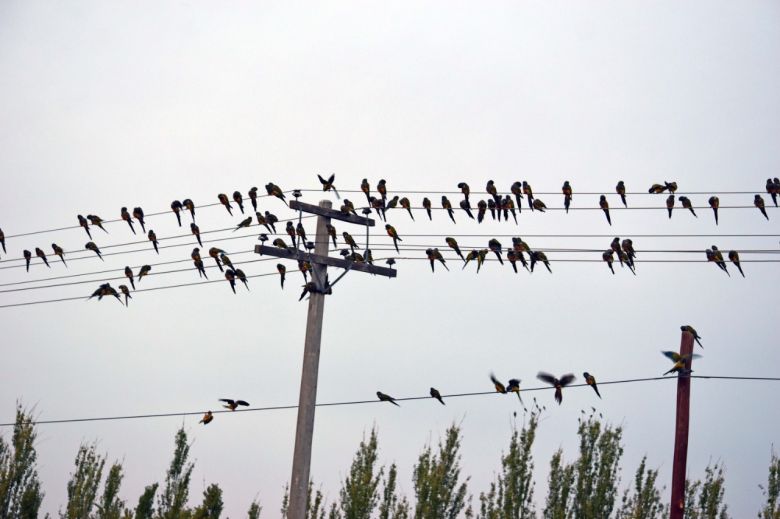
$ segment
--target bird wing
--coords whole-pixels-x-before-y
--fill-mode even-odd
[[[575,375],[571,374],[566,374],[561,377],[560,381],[559,381],[561,386],[565,386],[570,384],[576,379]]]
[[[234,400],[230,399],[220,399],[218,400],[226,403],[230,405],[234,405],[236,403]]]
[[[554,376],[548,373],[544,372],[539,372],[537,375],[537,379],[552,385],[556,385],[558,381],[557,380]]]
[[[675,362],[680,361],[681,357],[678,352],[670,351],[662,351],[662,354],[671,360]]]
[[[243,400],[238,400],[235,402],[239,405],[245,406],[249,406],[251,405],[247,402]]]

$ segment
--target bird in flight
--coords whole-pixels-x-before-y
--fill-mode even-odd
[[[250,406],[250,404],[244,400],[240,400],[227,399],[223,398],[218,400],[225,403],[223,407],[232,411],[235,411],[238,406]]]
[[[550,374],[545,372],[540,372],[536,375],[538,379],[555,387],[555,393],[554,397],[559,406],[562,402],[562,388],[572,383],[577,378],[572,374],[567,374],[557,378]]]

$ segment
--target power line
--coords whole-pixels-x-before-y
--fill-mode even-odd
[[[201,416],[205,411],[186,411],[177,412],[82,418],[51,420],[40,420],[32,421],[36,425],[40,425],[122,420],[190,416]],[[299,405],[280,405],[244,409],[212,411],[212,414],[258,412],[297,409]],[[750,381],[780,381],[780,377],[754,377],[690,375],[690,378]],[[662,380],[677,380],[679,376],[639,378],[599,382],[599,386],[646,382]],[[320,403],[314,404],[318,407],[329,407],[368,404],[387,404],[377,399]],[[447,394],[441,396],[448,399],[474,396],[501,395],[495,391],[483,391]],[[428,395],[423,396],[403,397],[393,399],[399,402],[406,401],[428,400],[432,398]],[[520,393],[553,390],[553,386],[540,386],[522,389]],[[568,385],[566,389],[588,387],[585,383]],[[16,423],[0,423],[0,427],[14,426]]]
[[[682,191],[678,189],[675,194],[678,195],[740,195],[765,194],[765,188],[758,191]],[[462,195],[461,191],[422,190],[388,189],[388,194],[423,194]],[[595,192],[584,192],[576,191],[572,193],[576,196],[585,195],[608,195],[619,196],[613,187],[605,191]],[[639,192],[626,192],[626,196],[666,196],[666,193],[649,193],[645,191]],[[554,195],[563,196],[562,191],[548,192],[550,191],[534,191],[534,198],[537,195]],[[493,196],[486,192],[470,191],[470,198],[483,196],[487,197]],[[346,189],[338,189],[339,193],[363,193],[362,190]],[[300,192],[324,192],[320,189],[301,189]],[[512,195],[511,191],[505,191],[497,190],[497,195]],[[373,186],[371,190],[371,194],[378,194]]]

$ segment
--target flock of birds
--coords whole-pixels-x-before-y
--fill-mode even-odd
[[[549,373],[540,371],[537,375],[537,379],[552,386],[555,390],[553,399],[561,406],[563,398],[563,388],[571,384],[577,380],[575,375],[570,373],[557,377]],[[694,371],[686,366],[688,361],[702,356],[695,354],[689,354],[683,355],[674,351],[662,351],[663,355],[673,362],[672,367],[663,376],[674,373],[678,376],[687,376]],[[498,379],[492,372],[489,377],[497,393],[504,394],[516,393],[521,405],[525,405],[521,396],[520,379],[512,378],[505,384]],[[595,376],[587,372],[583,372],[582,376],[588,386],[592,388],[599,399],[602,399]],[[223,407],[233,411],[239,406],[250,406],[245,400],[218,399],[224,403]],[[691,325],[682,325],[680,328],[682,332],[690,333],[702,349],[701,337]],[[378,390],[376,394],[379,401],[388,402],[399,407],[397,399]],[[430,387],[429,395],[443,405],[446,405],[441,392],[434,387]],[[209,410],[203,416],[199,423],[208,424],[214,419],[213,411]]]
[[[489,179],[484,189],[489,198],[477,202],[475,210],[471,204],[471,189],[465,181],[456,184],[464,198],[458,204],[469,218],[481,223],[489,212],[493,220],[508,220],[511,213],[515,223],[524,203],[533,211],[544,212],[547,207],[543,201],[534,196],[531,185],[526,181],[516,181],[510,187],[510,194],[500,193],[494,181]],[[505,256],[517,274],[517,262],[531,273],[539,262],[552,272],[548,258],[543,251],[533,249],[519,237],[512,238],[512,246],[504,250],[502,244],[494,238],[489,240],[487,248],[470,250],[465,256],[455,239],[447,236],[444,243],[463,260],[463,269],[472,261],[476,262],[478,272],[491,252],[503,266]],[[374,211],[386,223],[387,212],[396,208],[405,209],[413,221],[412,204],[408,197],[389,196],[385,179],[379,181],[373,194],[368,179],[363,179],[359,188],[365,195],[367,204],[361,211],[367,215]],[[169,207],[182,227],[182,214],[188,212],[191,218],[190,229],[199,246],[192,249],[191,258],[199,276],[208,279],[201,251],[203,245],[200,229],[195,222],[195,205],[191,198],[173,201]],[[258,236],[263,244],[270,239],[269,234],[276,235],[279,217],[267,210],[262,213],[258,210],[258,187],[252,187],[247,194],[256,217],[250,215],[239,222],[234,231],[252,226],[254,221],[266,230]],[[631,238],[620,241],[617,236],[601,256],[613,275],[615,259],[636,274],[634,260],[636,255]],[[108,283],[101,284],[89,298],[111,296],[122,302],[120,294],[124,296],[124,304],[128,303],[135,286],[153,267],[144,264],[136,276],[129,267],[124,268],[130,287],[123,283],[116,290]],[[224,250],[212,246],[208,251],[235,294],[238,280],[249,290],[247,276],[240,268],[236,268]],[[291,245],[279,236],[272,240],[272,246],[284,249],[314,248],[314,243],[308,240],[303,224],[287,221],[285,232],[290,237]],[[159,255],[159,241],[153,229],[146,230],[144,210],[137,206],[130,212],[127,207],[121,207],[120,216],[128,225],[132,233],[137,234],[134,219]],[[670,193],[665,202],[670,219],[676,200],[697,217],[691,200],[685,196],[674,197],[678,187],[677,182],[665,182],[649,187],[650,194]],[[373,253],[367,248],[361,253],[357,241],[345,230],[340,235],[347,247],[339,252],[350,261],[373,263]],[[76,219],[91,240],[83,246],[103,260],[102,252],[91,236],[91,228],[97,227],[107,234],[101,216],[89,214],[85,217],[79,214]],[[299,259],[298,267],[303,275],[305,284],[299,301],[315,288],[315,284],[307,278],[313,267],[307,259]],[[718,247],[714,245],[705,251],[706,259],[729,275],[724,257]],[[425,252],[433,272],[437,262],[449,271],[445,259],[439,248],[428,248]],[[273,182],[265,185],[266,196],[277,198],[288,205],[286,192]],[[766,190],[776,207],[780,191],[780,178],[767,179]],[[396,252],[400,253],[399,244],[403,239],[393,225],[385,223],[385,231],[392,240]],[[328,178],[318,175],[323,191],[331,191],[341,200],[334,184],[336,175],[331,174]],[[568,180],[562,186],[565,211],[569,210],[573,197],[573,188]],[[454,223],[455,217],[453,203],[443,194],[440,204]],[[625,182],[619,181],[614,188],[624,206],[628,207]],[[339,209],[344,214],[357,214],[355,204],[344,198]],[[232,217],[234,206],[225,193],[221,193],[216,197]],[[245,214],[244,198],[240,190],[232,193],[232,202]],[[611,226],[611,218],[606,195],[600,195],[599,205]],[[744,277],[738,251],[730,250],[727,256]],[[711,196],[708,201],[717,223],[720,202],[717,196]],[[760,194],[754,196],[754,204],[768,220],[764,199]],[[52,242],[52,251],[67,268],[64,249]],[[336,227],[329,224],[326,228],[335,248],[339,247]],[[35,247],[35,255],[51,269],[47,255],[41,247]],[[422,207],[432,221],[432,201],[426,196],[422,201]],[[277,268],[283,289],[287,270],[284,264],[278,263]],[[24,250],[23,255],[28,273],[33,256],[32,251]],[[6,254],[5,234],[0,228],[0,244]],[[291,192],[296,199],[303,195],[297,188]],[[392,268],[396,261],[390,257],[385,262]]]

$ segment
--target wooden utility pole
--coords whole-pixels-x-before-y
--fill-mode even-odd
[[[678,375],[676,424],[675,431],[675,440],[671,492],[670,519],[683,519],[684,515],[685,489],[687,458],[689,427],[690,387],[691,380],[690,376],[694,341],[694,336],[689,332],[683,330],[681,340],[680,355],[686,356],[685,365],[687,373]]]
[[[329,237],[326,226],[330,224],[331,218],[368,227],[376,225],[374,220],[332,210],[331,201],[324,200],[317,206],[292,200],[289,205],[293,209],[319,215],[317,221],[314,254],[302,251],[298,248],[283,248],[259,245],[254,248],[256,253],[287,259],[309,261],[312,266],[312,279],[316,286],[316,290],[310,290],[310,294],[304,350],[295,442],[290,489],[290,496],[288,514],[288,519],[305,519],[315,413],[318,373],[325,295],[331,293],[331,288],[338,280],[330,285],[327,275],[327,266],[336,267],[390,277],[396,277],[396,270],[374,266],[366,263],[328,257]]]

